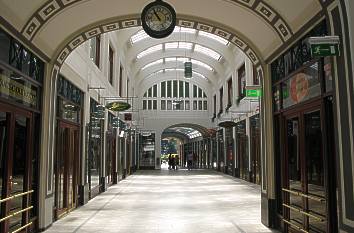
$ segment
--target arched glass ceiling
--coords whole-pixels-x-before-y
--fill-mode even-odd
[[[137,59],[139,59],[145,56],[164,49],[162,48],[165,48],[165,50],[174,49],[180,49],[191,50],[192,52],[193,44],[194,43],[182,42],[167,42],[169,43],[164,43],[153,46],[148,48],[137,55]],[[194,48],[194,52],[198,52],[210,57],[218,61],[220,60],[222,56],[217,52],[212,49],[206,47],[198,44],[195,44]]]
[[[191,128],[185,127],[172,127],[174,128],[170,128],[168,129],[174,131],[187,135],[189,139],[194,139],[192,138],[200,137],[202,136],[201,132],[200,132],[197,130]]]
[[[149,78],[153,76],[161,73],[174,72],[184,72],[184,69],[176,68],[168,68],[164,69],[161,69],[150,74],[145,77],[145,78]],[[193,72],[192,70],[193,77],[197,76],[199,77],[207,80],[208,78],[204,75],[198,72],[193,70]]]
[[[176,26],[173,32],[174,33],[180,33],[193,34],[197,36],[205,37],[209,39],[215,40],[215,41],[227,46],[229,45],[229,41],[225,40],[225,39],[213,34],[203,31],[198,31],[195,29],[182,27]],[[130,38],[131,45],[132,44],[133,44],[150,37],[142,30],[140,30]]]
[[[184,62],[191,61],[193,65],[196,65],[204,68],[208,70],[213,72],[214,70],[212,67],[205,63],[201,61],[194,59],[183,57],[166,57],[168,58],[160,59],[159,59],[155,61],[151,62],[147,64],[143,67],[142,66],[141,70],[145,70],[147,68],[152,66],[161,64],[169,62]]]

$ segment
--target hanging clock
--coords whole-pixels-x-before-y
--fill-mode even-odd
[[[169,36],[173,31],[175,27],[176,23],[176,13],[173,7],[167,3],[161,0],[157,0],[152,2],[145,6],[142,12],[141,16],[142,26],[145,32],[150,36],[154,38],[163,38]]]

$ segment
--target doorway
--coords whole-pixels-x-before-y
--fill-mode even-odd
[[[286,232],[308,232],[323,233],[327,232],[327,223],[328,219],[326,181],[324,168],[325,162],[323,144],[323,135],[321,123],[322,117],[322,112],[319,105],[285,116],[284,126],[285,132],[285,155],[282,166],[283,174],[282,190],[283,194],[283,214]]]
[[[31,202],[34,191],[32,188],[32,166],[33,136],[33,113],[4,104],[0,104],[0,183],[1,209],[0,216],[1,232],[11,232],[23,230],[27,232],[27,228],[33,224],[30,220],[30,211],[35,208]]]
[[[61,121],[58,121],[57,144],[57,150],[55,164],[55,210],[54,208],[56,220],[77,206],[78,202],[78,187],[77,189],[79,178],[79,164],[80,150],[79,127],[75,125]]]

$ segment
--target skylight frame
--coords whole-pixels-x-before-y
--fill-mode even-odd
[[[208,56],[213,59],[219,61],[220,61],[221,57],[222,57],[219,53],[214,50],[207,47],[203,46],[199,44],[195,44],[194,51],[194,52],[198,52]]]
[[[140,59],[145,56],[155,52],[159,51],[163,49],[163,45],[162,43],[151,47],[150,47],[147,49],[141,52],[137,55],[137,59]]]
[[[143,70],[144,70],[150,67],[158,64],[162,64],[164,61],[162,57],[161,59],[159,59],[150,63],[146,64],[145,66],[140,69]]]

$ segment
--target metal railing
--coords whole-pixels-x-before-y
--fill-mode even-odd
[[[11,213],[4,217],[0,219],[0,223],[11,218],[23,213],[29,211],[33,209],[33,206],[29,206],[25,208],[13,213]],[[31,190],[29,191],[28,191],[10,196],[3,199],[0,199],[0,204],[4,202],[6,202],[12,200],[16,198],[23,197],[23,196],[32,194],[34,191],[35,190]],[[30,222],[25,225],[11,232],[11,233],[15,233],[19,232],[33,224],[33,222]]]

